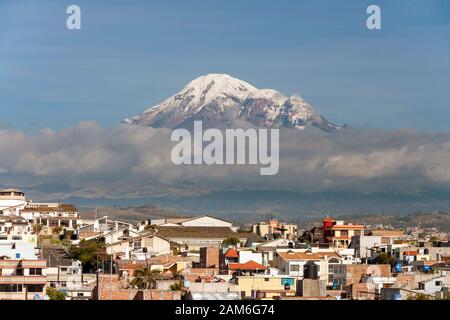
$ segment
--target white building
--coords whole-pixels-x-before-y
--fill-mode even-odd
[[[27,203],[25,199],[25,193],[19,190],[15,189],[5,189],[0,191],[0,214],[7,215],[12,215],[10,214],[19,215],[20,210],[24,208]]]
[[[35,246],[37,245],[37,235],[33,233],[33,226],[26,220],[20,217],[13,216],[9,217],[0,217],[0,240],[18,241],[22,241],[26,242],[31,243]]]
[[[24,259],[29,260],[38,259],[38,252],[34,244],[21,241],[0,240],[0,258],[7,259]]]
[[[254,252],[250,250],[240,250],[238,251],[239,255],[239,258],[238,263],[243,264],[247,262],[252,261],[256,262],[256,263],[264,265],[263,262],[263,258],[262,253],[258,252]]]
[[[232,229],[234,229],[232,222],[231,222],[206,215],[192,218],[175,218],[161,219],[151,220],[151,224],[158,226],[167,227],[177,227],[175,226],[184,227],[226,227]]]

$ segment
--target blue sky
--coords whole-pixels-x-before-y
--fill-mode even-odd
[[[202,1],[198,0],[170,1],[5,1],[0,2],[0,126],[34,132],[46,127],[59,130],[86,120],[93,120],[106,127],[112,126],[175,93],[191,80],[205,73],[228,73],[261,88],[273,88],[289,94],[300,94],[334,123],[387,129],[414,128],[423,131],[450,131],[450,2],[445,0],[349,1]],[[65,28],[66,6],[77,3],[82,9],[82,31],[70,31]],[[382,31],[370,31],[365,28],[366,9],[369,4],[379,4],[382,10]]]

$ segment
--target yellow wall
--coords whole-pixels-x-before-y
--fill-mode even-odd
[[[253,276],[239,276],[238,279],[238,283],[235,288],[239,293],[245,290],[245,296],[251,296],[252,290],[284,290],[284,285],[281,284],[283,278],[294,278],[294,283],[291,287],[292,294],[295,294],[296,290],[296,284],[298,277],[291,277],[287,276],[279,277],[273,277],[269,276],[265,277]],[[268,279],[268,281],[265,280]]]

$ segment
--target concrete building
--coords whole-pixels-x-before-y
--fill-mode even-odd
[[[260,222],[251,226],[252,232],[256,234],[261,237],[264,237],[278,235],[284,239],[294,239],[297,235],[297,225],[289,223],[282,223],[275,219],[271,219],[267,222]]]
[[[147,258],[171,253],[171,248],[169,240],[158,235],[153,232],[147,231],[137,233],[130,231],[119,237],[117,237],[117,242],[108,243],[106,246],[106,250],[108,254],[125,259],[130,259],[145,260]],[[122,233],[118,231],[113,234]],[[107,234],[104,239],[108,238]],[[126,229],[121,231],[128,231]]]
[[[228,227],[186,227],[182,226],[174,227],[169,227],[159,226],[157,229],[158,235],[173,242],[180,244],[185,251],[199,251],[201,247],[220,247],[225,239],[232,238],[237,238],[241,243],[245,243],[250,233],[244,233],[234,232]]]
[[[25,197],[25,193],[21,191],[16,189],[11,188],[7,189],[0,190],[0,214],[5,215],[14,215],[18,216],[20,210],[24,208],[27,203]]]
[[[82,272],[82,267],[80,262],[74,260],[68,265],[59,264],[53,267],[49,266],[46,271],[46,277],[47,285],[56,289],[59,291],[66,293],[66,300],[88,300],[92,298],[92,292],[96,284],[97,276],[96,274],[86,274]]]
[[[301,280],[299,277],[281,276],[259,275],[255,275],[253,276],[239,276],[235,278],[233,290],[240,294],[241,298],[256,297],[260,294],[264,293],[264,298],[271,299],[276,296],[295,296],[297,289],[297,280]]]
[[[21,241],[31,243],[35,246],[37,245],[37,236],[38,235],[34,234],[33,227],[28,221],[23,218],[19,216],[11,216],[1,217],[0,215],[0,240]]]
[[[210,228],[219,227],[226,227],[232,229],[233,226],[231,222],[221,219],[216,218],[209,216],[202,216],[200,217],[196,217],[182,222],[180,226],[189,227],[212,227]]]
[[[20,216],[26,219],[31,223],[35,224],[39,224],[47,228],[59,227],[65,229],[72,230],[76,229],[81,222],[78,211],[75,206],[70,204],[50,203],[34,203],[30,202],[19,212]]]
[[[45,296],[46,280],[45,272],[46,268],[46,260],[10,259],[0,260],[0,300],[28,300],[41,299]]]
[[[21,241],[0,240],[0,259],[25,259],[30,260],[38,258],[38,251],[33,243]]]
[[[382,244],[386,245],[390,243],[390,238],[386,237],[378,236],[372,236],[358,235],[356,236],[352,236],[351,241],[349,248],[355,249],[355,256],[360,259],[364,262],[371,260],[374,247]]]
[[[331,236],[329,240],[333,247],[340,248],[347,248],[349,245],[353,236],[357,236],[364,235],[364,226],[361,225],[345,224],[344,221],[335,221],[334,225],[331,228]]]
[[[199,267],[202,268],[218,268],[220,265],[220,248],[216,247],[202,247],[204,248],[200,248],[200,260]]]
[[[332,251],[325,252],[297,251],[289,250],[285,252],[277,252],[277,258],[276,267],[284,274],[292,276],[296,276],[301,279],[305,276],[305,272],[309,273],[311,272],[315,273],[318,279],[328,282],[330,277],[330,272],[334,272],[336,271],[328,266],[333,265],[342,265],[342,257]]]

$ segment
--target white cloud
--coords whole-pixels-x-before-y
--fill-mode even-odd
[[[59,191],[52,190],[50,196],[56,198],[75,196],[90,198],[137,198],[152,195],[196,195],[221,190],[258,189],[273,189],[312,192],[326,190],[364,191],[368,192],[393,190],[404,191],[430,187],[450,189],[450,134],[423,134],[411,131],[386,131],[347,129],[335,134],[329,135],[313,130],[299,131],[287,130],[280,133],[280,171],[278,175],[261,177],[258,168],[253,166],[174,166],[170,160],[170,130],[128,126],[124,125],[106,129],[93,122],[85,122],[73,127],[59,131],[43,130],[40,134],[30,135],[15,131],[0,131],[0,174],[8,183],[39,190],[40,186],[55,183],[64,187]]]

